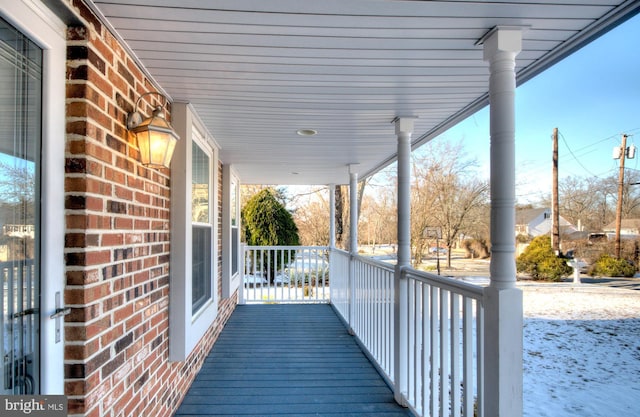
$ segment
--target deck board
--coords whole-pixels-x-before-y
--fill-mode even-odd
[[[336,417],[363,416],[382,417],[411,416],[410,412],[396,404],[391,391],[347,331],[330,306],[326,305],[249,305],[237,307],[209,354],[175,416],[183,417],[192,416],[319,416]]]

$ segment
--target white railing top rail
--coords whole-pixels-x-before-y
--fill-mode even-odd
[[[384,262],[373,258],[361,256],[362,255],[357,255],[353,258],[362,263],[376,267],[385,270],[389,272],[395,272],[395,265],[390,263]]]
[[[331,248],[332,251],[343,254],[344,255],[350,255],[350,252],[347,251],[343,249],[337,248],[333,247],[335,248]]]
[[[460,280],[441,276],[422,271],[416,270],[410,267],[402,268],[402,274],[417,280],[439,288],[453,292],[476,300],[482,303],[484,291],[484,287],[480,286]]]
[[[330,248],[327,246],[311,246],[281,245],[283,246],[275,245],[244,245],[245,250],[316,250],[325,251]]]
[[[403,275],[426,283],[430,285],[450,291],[482,302],[483,298],[483,289],[484,287],[457,279],[442,276],[418,270],[408,266],[402,269]],[[395,265],[390,263],[359,255],[354,255],[353,258],[359,262],[380,268],[390,272],[395,271]],[[346,256],[351,256],[350,253],[341,249],[333,248],[332,250]]]

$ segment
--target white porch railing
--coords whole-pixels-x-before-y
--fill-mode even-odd
[[[362,345],[387,379],[389,383],[393,383],[394,315],[394,265],[355,255],[349,263],[351,255],[344,251],[334,250],[331,257],[332,273],[334,262],[344,263],[346,259],[347,265],[340,268],[339,278],[332,282],[332,297],[331,301]]]
[[[407,321],[399,324],[407,328],[407,340],[400,340],[399,360],[402,368],[408,371],[399,374],[405,380],[397,382],[409,406],[419,415],[464,417],[483,416],[482,392],[483,370],[482,350],[483,344],[483,288],[463,282],[417,271],[409,268],[402,271],[402,279],[408,279],[408,289],[405,302],[399,303],[408,310]]]
[[[282,246],[243,246],[243,269],[241,298],[240,303],[329,303],[330,299],[328,247]]]
[[[329,301],[347,324],[363,348],[396,392],[396,397],[419,416],[483,417],[483,380],[484,376],[483,341],[484,327],[483,288],[460,281],[418,271],[404,267],[400,275],[405,285],[396,285],[396,266],[334,249],[328,252],[327,248],[296,248],[302,259],[311,259],[307,265],[318,264],[314,254],[320,251],[325,262],[329,258],[328,274],[322,283],[331,283],[330,291],[323,286],[313,289],[317,295],[320,290],[325,297],[301,297],[298,292],[261,281],[244,287],[245,297],[250,294],[252,302],[325,302]],[[247,255],[251,255],[250,265],[265,264],[262,260],[275,248],[247,248]]]

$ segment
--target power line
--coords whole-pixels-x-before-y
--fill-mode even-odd
[[[588,145],[582,147],[575,151],[571,149],[567,140],[561,132],[560,135],[564,144],[564,145],[574,161],[590,176],[594,178],[603,178],[614,172],[614,167],[611,168],[601,173],[597,174],[593,173],[590,169],[586,167],[576,153],[582,151],[592,148],[601,143],[616,139],[618,135],[613,135],[603,139],[598,140]],[[520,193],[516,193],[516,198],[521,199],[531,197],[539,197],[545,194],[542,190],[533,190],[531,191],[525,191]],[[528,188],[526,182],[517,185],[517,189]],[[529,177],[528,173],[520,171],[518,176],[524,176],[525,178]],[[640,131],[640,128],[630,129],[630,132]],[[625,169],[635,170],[634,168],[628,167]],[[536,172],[539,172],[538,167],[535,167]]]
[[[576,163],[582,167],[586,172],[595,177],[596,175],[592,173],[589,169],[585,167],[582,163],[575,155],[569,146],[563,134],[560,131],[560,137],[561,137],[564,144],[569,152],[573,157]]]
[[[574,151],[577,153],[595,146],[601,143],[609,141],[618,141],[621,134],[622,133],[617,133],[608,137],[601,139],[595,141],[576,150]],[[640,128],[636,128],[634,129],[626,131],[628,132],[632,132],[636,130],[640,130]]]
[[[588,145],[582,147],[576,150],[577,151],[572,150],[563,134],[559,132],[565,146],[575,162],[589,175],[595,177],[600,178],[615,168],[613,167],[609,170],[598,175],[592,172],[582,163],[580,158],[575,154],[577,153],[593,147],[601,143],[613,140],[618,140],[620,134],[615,134],[603,139],[598,140]],[[636,128],[626,131],[628,132],[633,132],[640,131],[640,128]],[[627,134],[628,138],[632,136],[631,134]]]

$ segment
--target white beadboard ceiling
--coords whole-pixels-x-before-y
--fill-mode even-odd
[[[527,26],[517,63],[518,83],[522,83],[581,46],[639,11],[640,1],[595,0],[469,1],[305,0],[94,0],[92,7],[97,8],[142,63],[150,75],[173,100],[191,103],[221,148],[221,161],[233,165],[244,183],[269,184],[348,184],[349,164],[362,177],[373,173],[395,159],[396,141],[392,120],[399,116],[415,116],[414,145],[422,144],[487,104],[488,66],[482,59],[482,48],[475,43],[495,25]],[[316,129],[319,134],[309,137],[297,136],[296,131],[303,128]]]

